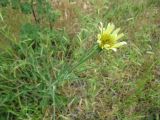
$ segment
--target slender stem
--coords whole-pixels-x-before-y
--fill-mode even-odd
[[[59,81],[60,80],[65,78],[67,74],[69,74],[76,68],[87,60],[95,54],[100,52],[101,51],[98,46],[94,46],[96,47],[90,49],[87,54],[87,55],[86,57],[86,53],[84,57],[83,55],[77,64],[76,64],[72,67],[68,69],[66,69],[70,66],[68,65],[64,66],[64,67],[60,72],[58,75],[57,79],[53,82],[51,86],[52,86],[52,97],[54,110],[53,115],[53,120],[57,119],[56,118],[55,107],[56,102],[55,99],[55,89],[57,88],[55,88],[57,85]]]
[[[97,46],[96,46],[92,48],[88,51],[87,55],[86,53],[84,57],[83,55],[78,62],[74,65],[70,67],[71,66],[67,65],[62,69],[58,75],[57,79],[55,80],[57,81],[54,81],[53,85],[56,85],[57,84],[59,80],[64,79],[65,76],[66,78],[66,75],[70,74],[73,70],[83,63],[95,54],[100,52],[102,50]]]
[[[53,92],[52,96],[53,104],[53,120],[56,120],[56,112],[55,105],[56,107],[55,96],[55,91],[56,89],[54,85],[52,87],[52,92]]]
[[[52,24],[50,20],[49,19],[49,25],[51,31],[52,29]]]
[[[89,51],[87,56],[81,58],[77,64],[72,67],[70,72],[71,72],[76,68],[83,63],[88,59],[93,56],[96,52],[98,52],[97,48],[98,50],[98,47],[96,45],[93,49],[92,47],[90,51]]]
[[[33,0],[31,2],[32,9],[32,13],[36,23],[39,23],[39,19],[38,21],[34,8]]]

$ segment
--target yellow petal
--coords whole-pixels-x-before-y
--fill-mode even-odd
[[[116,43],[116,44],[111,47],[113,48],[117,48],[121,46],[128,44],[127,43],[123,41],[123,42]]]
[[[99,40],[97,40],[97,43],[101,44],[101,41]]]
[[[115,52],[118,50],[115,48],[110,48]]]
[[[114,35],[118,34],[118,33],[120,30],[120,28],[118,28],[114,31],[113,31],[112,35]]]
[[[99,28],[102,33],[103,30],[103,23],[101,21],[100,24]]]
[[[119,34],[116,38],[116,40],[117,40],[123,37],[125,35],[123,33]]]
[[[108,50],[109,48],[110,50],[110,45],[109,44],[105,44],[104,47],[104,48]]]
[[[109,23],[105,32],[108,34],[109,34],[113,31],[115,27],[114,24]]]
[[[97,37],[99,41],[101,37],[101,34],[98,34]]]

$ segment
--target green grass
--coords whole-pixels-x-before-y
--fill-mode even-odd
[[[160,10],[159,6],[160,4],[159,0],[115,0],[111,1],[101,0],[89,0],[88,3],[82,1],[74,6],[68,6],[68,9],[74,11],[75,15],[65,20],[58,24],[65,25],[60,28],[54,24],[57,28],[51,31],[43,26],[42,28],[32,25],[32,20],[31,16],[24,16],[20,13],[6,8],[0,9],[3,13],[5,22],[0,25],[1,28],[7,23],[7,28],[1,29],[0,37],[1,43],[0,48],[0,120],[50,120],[56,117],[56,120],[160,120],[160,45],[160,27],[159,22],[160,18],[159,14]],[[128,44],[116,52],[110,51],[104,51],[90,59],[69,74],[65,75],[69,65],[75,64],[88,49],[96,42],[99,22],[103,22],[106,26],[109,22],[113,22],[117,27],[121,27],[121,31],[125,33],[124,39]],[[58,84],[55,89],[52,83],[58,79]],[[10,11],[14,12],[16,17],[13,18]],[[12,39],[11,43],[6,42],[6,39]],[[73,26],[66,24],[73,21]],[[81,6],[87,5],[87,10]],[[63,18],[63,8],[59,8],[62,12]],[[22,26],[24,22],[29,23]],[[3,42],[7,46],[2,46]],[[20,21],[14,24],[16,20]],[[18,16],[22,16],[21,20]]]

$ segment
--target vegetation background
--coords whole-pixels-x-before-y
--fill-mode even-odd
[[[60,120],[160,120],[160,0],[55,0],[49,1],[49,4],[37,4],[42,6],[37,7],[35,2],[35,6],[31,6],[24,0],[20,1],[24,3],[19,6],[15,4],[17,0],[11,0],[12,3],[5,3],[9,0],[0,0],[0,12],[4,18],[0,17],[0,106],[0,120],[49,120],[53,119]],[[128,44],[116,52],[110,51],[105,51],[89,60],[66,76],[65,70],[67,69],[67,66],[77,62],[86,51],[93,46],[96,41],[98,32],[98,26],[101,21],[107,26],[108,22],[113,22],[117,27],[121,27],[121,31],[125,33],[124,39]],[[55,92],[52,86],[52,82],[58,79],[58,84]],[[36,0],[41,3],[44,0]],[[34,7],[34,12],[32,7]]]

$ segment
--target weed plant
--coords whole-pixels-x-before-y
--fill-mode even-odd
[[[0,41],[1,39],[0,52],[0,120],[49,120],[53,119],[60,120],[133,120],[160,120],[160,61],[159,52],[160,47],[159,10],[159,0],[148,0],[144,1],[130,0],[115,0],[111,1],[107,0],[69,1],[66,0],[57,2],[58,6],[52,5],[51,1],[47,0],[0,0]],[[87,53],[92,53],[92,47],[95,46],[98,32],[98,23],[103,22],[105,27],[110,21],[121,27],[125,34],[124,40],[128,41],[126,46],[116,52],[104,50],[100,53],[93,56]],[[58,8],[61,12],[59,12],[54,8]],[[70,11],[74,12],[69,14]]]

